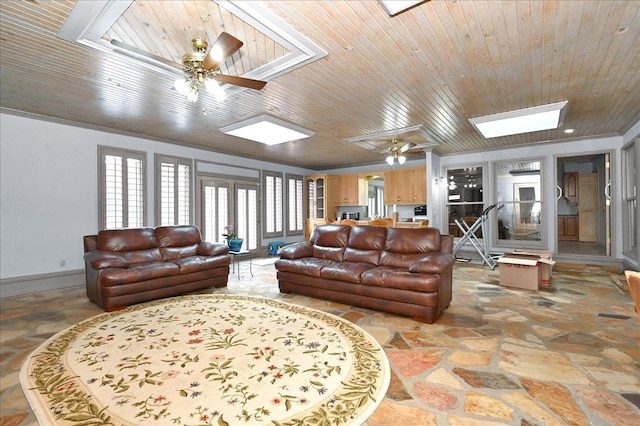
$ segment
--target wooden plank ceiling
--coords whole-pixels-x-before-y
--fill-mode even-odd
[[[321,59],[270,78],[262,91],[246,90],[232,94],[222,103],[203,92],[197,103],[189,103],[172,89],[174,76],[107,49],[95,49],[56,37],[74,7],[75,1],[0,1],[0,104],[5,112],[18,111],[243,156],[319,170],[383,162],[385,154],[344,140],[422,124],[440,144],[432,150],[442,155],[540,143],[556,140],[623,134],[640,119],[640,3],[633,1],[471,1],[431,0],[391,18],[377,1],[262,1],[264,8],[328,53]],[[241,76],[288,54],[288,48],[212,1],[181,2],[136,0],[102,37],[107,42],[114,39],[179,65],[181,56],[191,50],[191,39],[199,35],[212,43],[223,30],[244,41],[242,49],[222,66],[223,73]],[[562,129],[485,140],[469,123],[469,118],[562,101],[570,101]],[[265,113],[316,132],[311,138],[269,147],[220,133],[218,128]],[[568,127],[576,130],[571,136],[562,132]]]

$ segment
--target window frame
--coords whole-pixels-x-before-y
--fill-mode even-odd
[[[638,220],[638,189],[640,186],[640,135],[630,143],[622,148],[621,152],[622,158],[622,168],[621,172],[622,180],[622,217],[623,229],[635,230],[635,235],[629,232],[622,232],[622,249],[623,255],[627,256],[637,261],[640,260],[640,232]]]
[[[448,233],[452,234],[456,239],[463,238],[462,232],[454,222],[449,222],[449,206],[480,206],[480,212],[484,210],[489,204],[487,188],[489,165],[485,162],[481,163],[473,163],[448,165],[442,169],[443,182],[440,184],[445,185],[443,192],[444,203],[443,201],[443,216]],[[481,169],[481,181],[482,201],[454,202],[450,202],[449,197],[449,185],[448,180],[449,172],[455,170],[477,169]],[[489,222],[487,222],[487,232],[489,229]],[[474,223],[466,223],[470,227]],[[488,238],[485,234],[484,238]]]
[[[194,167],[192,159],[161,154],[155,154],[155,192],[156,196],[155,201],[155,221],[157,226],[186,225],[190,225],[194,223]],[[162,193],[163,189],[162,184],[162,163],[169,163],[175,165],[174,174],[174,187],[173,218],[172,223],[162,223]],[[180,166],[187,166],[189,171],[188,196],[187,206],[189,210],[187,214],[188,220],[186,223],[180,223],[180,203],[179,180]]]
[[[525,158],[496,161],[492,162],[491,175],[492,173],[493,191],[492,198],[496,204],[498,203],[497,207],[491,215],[490,221],[491,225],[492,245],[496,246],[512,248],[542,248],[547,247],[547,236],[549,229],[549,222],[547,218],[545,196],[546,198],[545,185],[546,161],[545,157],[534,157],[530,158]],[[501,165],[519,163],[530,163],[532,162],[540,162],[539,181],[538,185],[540,194],[536,200],[517,201],[515,200],[508,202],[515,207],[516,203],[522,204],[527,203],[535,204],[540,202],[539,227],[540,240],[522,239],[508,239],[500,238],[500,232],[498,212],[504,208],[504,201],[499,201],[498,186],[498,169]]]
[[[285,179],[286,183],[285,187],[286,191],[285,195],[287,208],[286,213],[287,213],[286,222],[287,235],[303,235],[305,223],[305,215],[304,202],[305,198],[304,193],[304,176],[295,174],[286,174]],[[291,227],[292,223],[291,219],[292,211],[296,218],[294,228]],[[291,183],[294,182],[295,192],[293,195],[291,192]]]
[[[100,229],[120,229],[118,228],[107,228],[107,184],[105,156],[112,156],[121,157],[125,165],[128,159],[134,159],[141,162],[141,195],[140,200],[142,204],[142,223],[130,224],[128,212],[129,208],[129,177],[127,173],[123,173],[122,178],[122,228],[135,227],[143,227],[147,222],[147,213],[148,209],[147,194],[147,153],[143,151],[139,151],[122,148],[98,145],[98,221]],[[123,172],[127,169],[123,165]]]
[[[263,170],[262,172],[263,198],[264,202],[262,203],[263,213],[263,234],[264,238],[284,237],[284,180],[283,173]],[[269,194],[269,189],[270,185],[268,179],[274,179],[273,192],[275,193]],[[280,201],[277,197],[278,186],[280,191]],[[274,230],[269,232],[270,225],[274,225]],[[273,212],[268,210],[273,207]],[[269,223],[271,219],[274,223]],[[278,178],[280,183],[278,184]]]

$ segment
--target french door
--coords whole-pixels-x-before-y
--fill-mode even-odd
[[[609,152],[602,152],[586,155],[576,156],[558,157],[556,161],[557,177],[556,175],[557,195],[556,209],[558,222],[557,231],[557,245],[559,254],[583,256],[611,256],[611,223],[612,219],[611,180],[611,156]]]
[[[258,183],[229,179],[206,177],[200,177],[200,192],[199,197],[200,205],[198,222],[205,241],[224,243],[225,239],[224,234],[228,233],[228,227],[233,225],[233,231],[244,240],[242,249],[254,251],[260,246],[259,235]]]

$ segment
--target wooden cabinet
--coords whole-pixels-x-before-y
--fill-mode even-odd
[[[598,242],[598,173],[582,173],[578,175],[578,191],[579,196],[578,205],[578,212],[580,220],[578,230],[579,241],[590,242]]]
[[[578,184],[579,174],[574,172],[570,173],[565,173],[563,176],[563,196],[567,199],[568,203],[574,205],[578,203]]]
[[[335,176],[335,206],[363,206],[367,205],[367,191],[368,191],[366,178],[355,174],[351,174],[347,175],[339,175]]]
[[[305,202],[306,216],[305,237],[308,240],[314,228],[319,225],[327,223],[334,220],[336,216],[336,211],[334,199],[335,188],[333,178],[335,176],[324,174],[305,177],[305,189],[306,193]]]
[[[386,205],[403,205],[426,204],[426,167],[424,167],[385,171],[384,189]]]
[[[558,217],[558,240],[570,240],[577,241],[579,237],[579,232],[578,234],[579,227],[578,220],[578,216],[566,216],[562,215]]]

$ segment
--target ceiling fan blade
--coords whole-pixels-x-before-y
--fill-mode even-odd
[[[403,153],[416,146],[416,144],[414,143],[408,143],[401,147],[399,151],[401,153]]]
[[[222,32],[209,51],[203,62],[204,68],[208,70],[215,70],[229,57],[239,50],[243,46],[243,42],[231,35],[225,32]]]
[[[241,77],[232,76],[221,74],[213,76],[217,81],[221,83],[226,83],[238,86],[245,87],[253,89],[258,90],[262,89],[267,83],[267,82],[259,80],[250,79]]]

